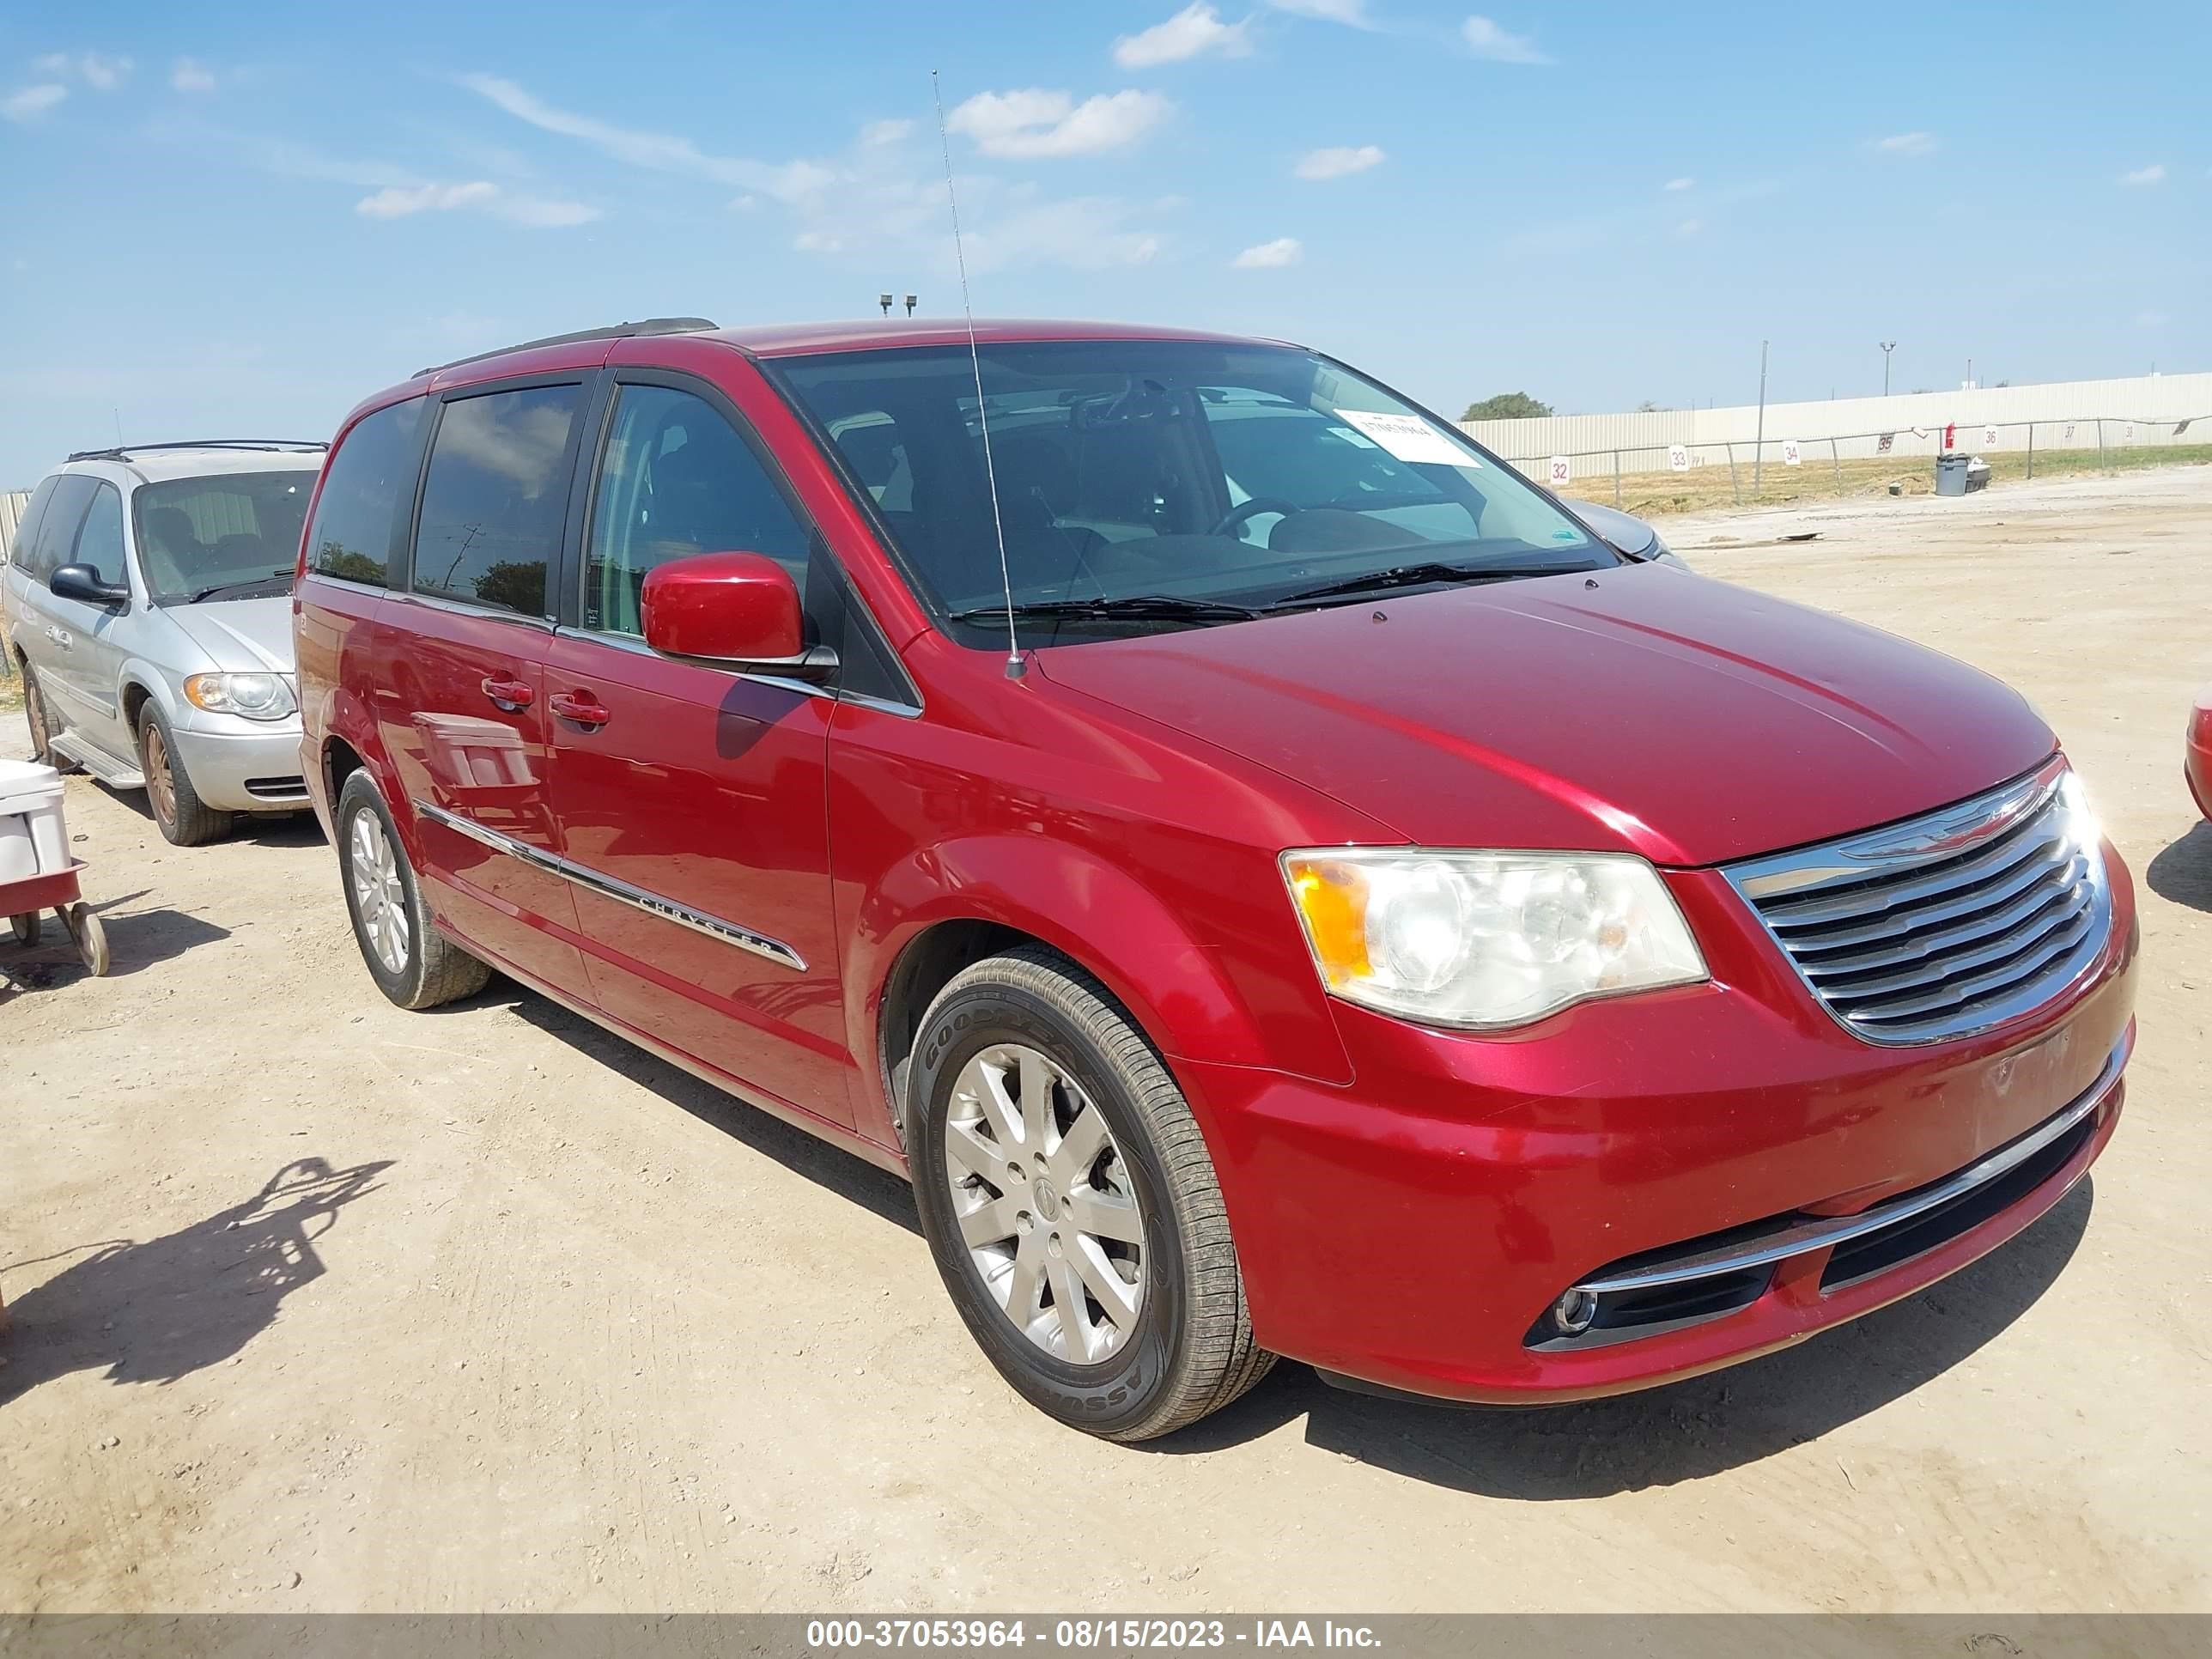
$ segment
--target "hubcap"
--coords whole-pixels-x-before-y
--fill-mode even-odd
[[[1145,1291],[1143,1218],[1129,1172],[1100,1110],[1065,1069],[1039,1050],[1016,1043],[987,1047],[969,1061],[955,1082],[946,1126],[944,1172],[964,1243],[980,1276],[1005,1314],[1031,1343],[1056,1358],[1088,1364],[1108,1358],[1133,1334]]]
[[[149,720],[146,724],[144,738],[144,768],[149,799],[159,819],[163,823],[174,823],[176,812],[174,781],[166,748],[159,728]]]
[[[397,975],[406,968],[410,943],[410,922],[394,848],[374,813],[365,808],[356,811],[349,836],[349,872],[360,926],[370,946],[386,971]]]

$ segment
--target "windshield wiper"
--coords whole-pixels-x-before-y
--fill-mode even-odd
[[[1273,600],[1266,608],[1272,611],[1333,598],[1358,596],[1409,586],[1452,583],[1469,583],[1561,574],[1559,568],[1546,566],[1465,566],[1426,561],[1393,567],[1294,592]]]
[[[1231,622],[1254,619],[1265,613],[1253,607],[1225,602],[1165,595],[1139,595],[1111,598],[1074,599],[1018,603],[1011,608],[1013,621],[1085,620],[1158,620],[1196,622]],[[966,623],[1000,622],[1010,615],[1006,605],[994,605],[953,612],[951,620]]]
[[[201,590],[191,594],[186,603],[196,604],[225,593],[265,586],[280,578],[289,581],[294,573],[292,566],[288,566],[259,577],[221,584]]]

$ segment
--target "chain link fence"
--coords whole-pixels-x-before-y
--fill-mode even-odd
[[[1501,457],[1528,477],[1564,495],[1609,503],[1621,511],[1649,514],[1866,495],[1933,494],[1937,458],[1949,452],[1987,461],[1992,483],[2154,465],[2212,462],[2212,416],[2150,420],[2111,416],[1905,428],[1802,440],[1790,436],[1582,450],[1541,456],[1505,454]]]

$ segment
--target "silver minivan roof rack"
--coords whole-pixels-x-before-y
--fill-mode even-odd
[[[234,438],[120,445],[70,453],[66,459],[70,462],[94,459],[125,460],[133,454],[185,449],[241,449],[273,451],[293,450],[327,450],[328,443],[323,441]]]

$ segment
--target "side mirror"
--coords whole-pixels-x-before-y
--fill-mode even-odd
[[[836,653],[824,647],[805,647],[799,589],[784,567],[762,554],[734,551],[704,554],[669,562],[648,572],[641,586],[641,608],[646,642],[662,654],[809,681],[825,679],[836,668]]]
[[[105,582],[95,568],[85,563],[73,563],[57,568],[49,577],[47,585],[52,595],[106,608],[126,606],[131,599],[128,586]]]

